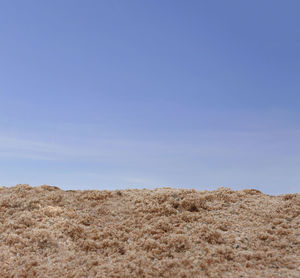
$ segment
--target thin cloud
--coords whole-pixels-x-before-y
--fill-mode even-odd
[[[52,160],[56,160],[78,158],[88,158],[97,157],[101,156],[100,152],[94,153],[90,151],[79,148],[72,147],[65,145],[54,144],[46,142],[28,140],[11,137],[0,136],[0,157],[24,158],[31,159]]]
[[[293,156],[293,153],[300,151],[294,149],[292,153],[285,147],[300,137],[298,133],[292,132],[280,134],[257,132],[205,132],[202,136],[201,133],[195,134],[195,138],[190,140],[190,143],[181,143],[180,140],[166,141],[144,141],[123,139],[110,139],[82,138],[81,142],[74,143],[71,138],[65,138],[57,143],[35,140],[30,140],[13,136],[0,135],[0,158],[16,158],[46,160],[63,160],[116,162],[119,163],[134,163],[141,162],[145,164],[156,162],[159,164],[169,162],[175,165],[185,160],[193,161],[194,159],[221,157],[240,157],[244,156],[251,157],[258,155],[263,151],[274,155],[284,149],[286,155]]]

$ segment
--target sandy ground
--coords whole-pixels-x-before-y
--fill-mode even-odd
[[[203,191],[163,188],[152,190],[84,191],[63,191],[56,187],[45,186],[33,187],[26,185],[18,185],[14,187],[0,187],[0,277],[219,277],[300,277],[300,194],[291,194],[276,196],[266,195],[256,190],[248,190],[234,191],[228,188],[220,188],[215,191]]]

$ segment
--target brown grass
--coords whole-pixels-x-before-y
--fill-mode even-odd
[[[0,187],[0,277],[227,277],[300,277],[300,194],[288,194],[275,197],[263,194],[257,190],[248,190],[234,191],[228,188],[220,188],[215,191],[203,191],[163,188],[152,190],[82,191],[63,191],[56,187],[45,186],[33,187],[26,185],[19,185],[10,188]]]

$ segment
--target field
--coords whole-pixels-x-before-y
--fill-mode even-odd
[[[163,188],[152,190],[141,190],[135,189],[108,191],[66,191],[50,186],[31,187],[27,185],[18,185],[14,187],[0,187],[0,277],[188,277],[300,277],[300,193],[275,196],[266,195],[255,189],[235,191],[228,188],[220,188],[214,191],[200,191],[183,189]]]

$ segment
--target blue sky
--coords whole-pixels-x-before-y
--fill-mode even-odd
[[[268,194],[299,192],[300,184],[300,32],[299,1],[132,1],[78,1],[74,0],[32,1],[0,1],[0,185],[11,186],[19,183],[56,185],[64,189],[95,189],[150,188],[166,186],[210,190],[223,186],[235,189],[256,188]]]

